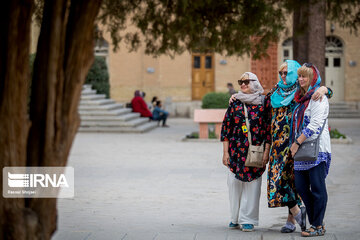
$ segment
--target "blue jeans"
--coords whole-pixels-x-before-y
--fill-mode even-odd
[[[328,198],[327,193],[325,180],[326,174],[326,162],[321,162],[320,164],[308,170],[304,170],[300,171],[295,170],[295,184],[296,188],[302,199],[306,207],[308,217],[310,224],[317,227],[318,226],[323,225],[323,221],[325,213]]]
[[[167,116],[168,118],[168,113],[164,113],[155,118],[153,118],[153,120],[160,121],[162,121],[162,125],[165,125],[166,124]]]

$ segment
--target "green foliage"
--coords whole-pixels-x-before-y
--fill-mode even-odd
[[[209,133],[208,138],[211,139],[217,139],[216,133],[213,131],[209,131]]]
[[[143,44],[146,53],[153,55],[166,54],[172,56],[179,54],[187,50],[192,52],[201,51],[211,51],[227,55],[235,55],[252,54],[253,59],[263,55],[271,41],[277,41],[279,35],[286,27],[286,17],[304,5],[310,6],[319,1],[306,0],[302,1],[294,0],[281,1],[277,0],[206,0],[202,1],[180,0],[103,0],[97,24],[105,27],[101,30],[109,32],[112,39],[114,50],[118,49],[121,41],[126,41],[129,51],[135,51]],[[360,22],[360,0],[325,0],[327,18],[332,22],[336,22],[352,31],[357,32]],[[45,0],[35,0],[34,14],[38,24],[41,24]],[[129,23],[137,28],[131,30],[127,29]],[[251,40],[253,36],[257,37],[257,42]]]
[[[104,58],[102,57],[96,56],[94,62],[87,75],[85,83],[87,84],[91,84],[94,89],[97,90],[97,93],[101,94],[105,94],[108,99],[110,95],[109,92],[110,88],[109,81],[109,76],[107,66]]]
[[[337,139],[341,138],[346,139],[346,136],[338,131],[337,129],[332,129],[330,132],[330,137],[333,138]]]
[[[199,137],[199,133],[197,132],[192,132],[191,134],[187,135],[186,134],[186,138],[193,139],[198,139]]]
[[[119,1],[105,0],[99,18],[102,25],[106,26],[111,35],[116,48],[118,43],[123,39],[131,46],[131,50],[137,50],[143,40],[146,54],[158,55],[165,54],[173,56],[186,50],[203,52],[212,51],[224,54],[241,56],[245,53],[255,58],[265,53],[270,41],[276,41],[279,35],[285,28],[285,15],[283,9],[271,1],[257,0],[211,0],[201,1],[179,0],[172,1],[164,0],[147,0]],[[126,17],[130,18],[131,22],[137,29],[131,32],[121,32],[126,26]],[[252,41],[251,36],[257,36],[257,41]]]
[[[358,29],[360,25],[360,0],[327,0],[326,3],[327,17],[330,21],[339,23],[340,26],[344,28],[348,28],[351,32],[355,32],[357,35]]]
[[[228,108],[229,104],[230,95],[228,93],[212,92],[205,95],[202,100],[202,108],[205,109],[219,109]]]

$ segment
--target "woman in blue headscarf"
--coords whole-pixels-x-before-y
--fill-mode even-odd
[[[299,87],[297,70],[301,67],[297,61],[291,60],[287,60],[280,66],[279,75],[280,80],[273,90],[268,93],[266,97],[270,97],[272,107],[269,113],[271,119],[271,131],[272,141],[270,151],[268,174],[268,208],[288,206],[289,212],[286,224],[282,227],[281,232],[286,233],[295,232],[295,220],[300,225],[302,230],[306,230],[306,212],[305,208],[299,208],[301,201],[295,189],[294,165],[294,161],[289,152],[290,146],[289,137],[290,133],[291,121],[296,103],[294,99],[295,94]],[[328,92],[333,93],[325,87],[320,87],[312,96],[314,100],[321,98]]]

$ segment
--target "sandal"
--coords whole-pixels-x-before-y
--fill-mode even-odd
[[[302,224],[300,225],[301,229],[301,231],[305,231],[306,229],[306,207],[302,206],[303,207],[300,207],[301,214]]]
[[[296,229],[295,225],[293,229],[292,229],[288,227],[286,225],[281,228],[281,233],[291,233],[295,231]]]
[[[324,235],[326,231],[324,227],[325,226],[321,226],[317,227],[311,226],[310,228],[304,231],[302,231],[301,236],[304,237],[311,237],[322,236]]]

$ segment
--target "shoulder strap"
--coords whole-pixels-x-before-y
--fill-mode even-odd
[[[318,139],[321,135],[325,126],[327,119],[325,119],[321,130],[319,134],[316,139]]]
[[[245,117],[246,124],[248,131],[248,136],[249,146],[252,145],[251,137],[250,126],[248,119],[248,116],[247,107],[245,103],[243,103],[244,107]]]

